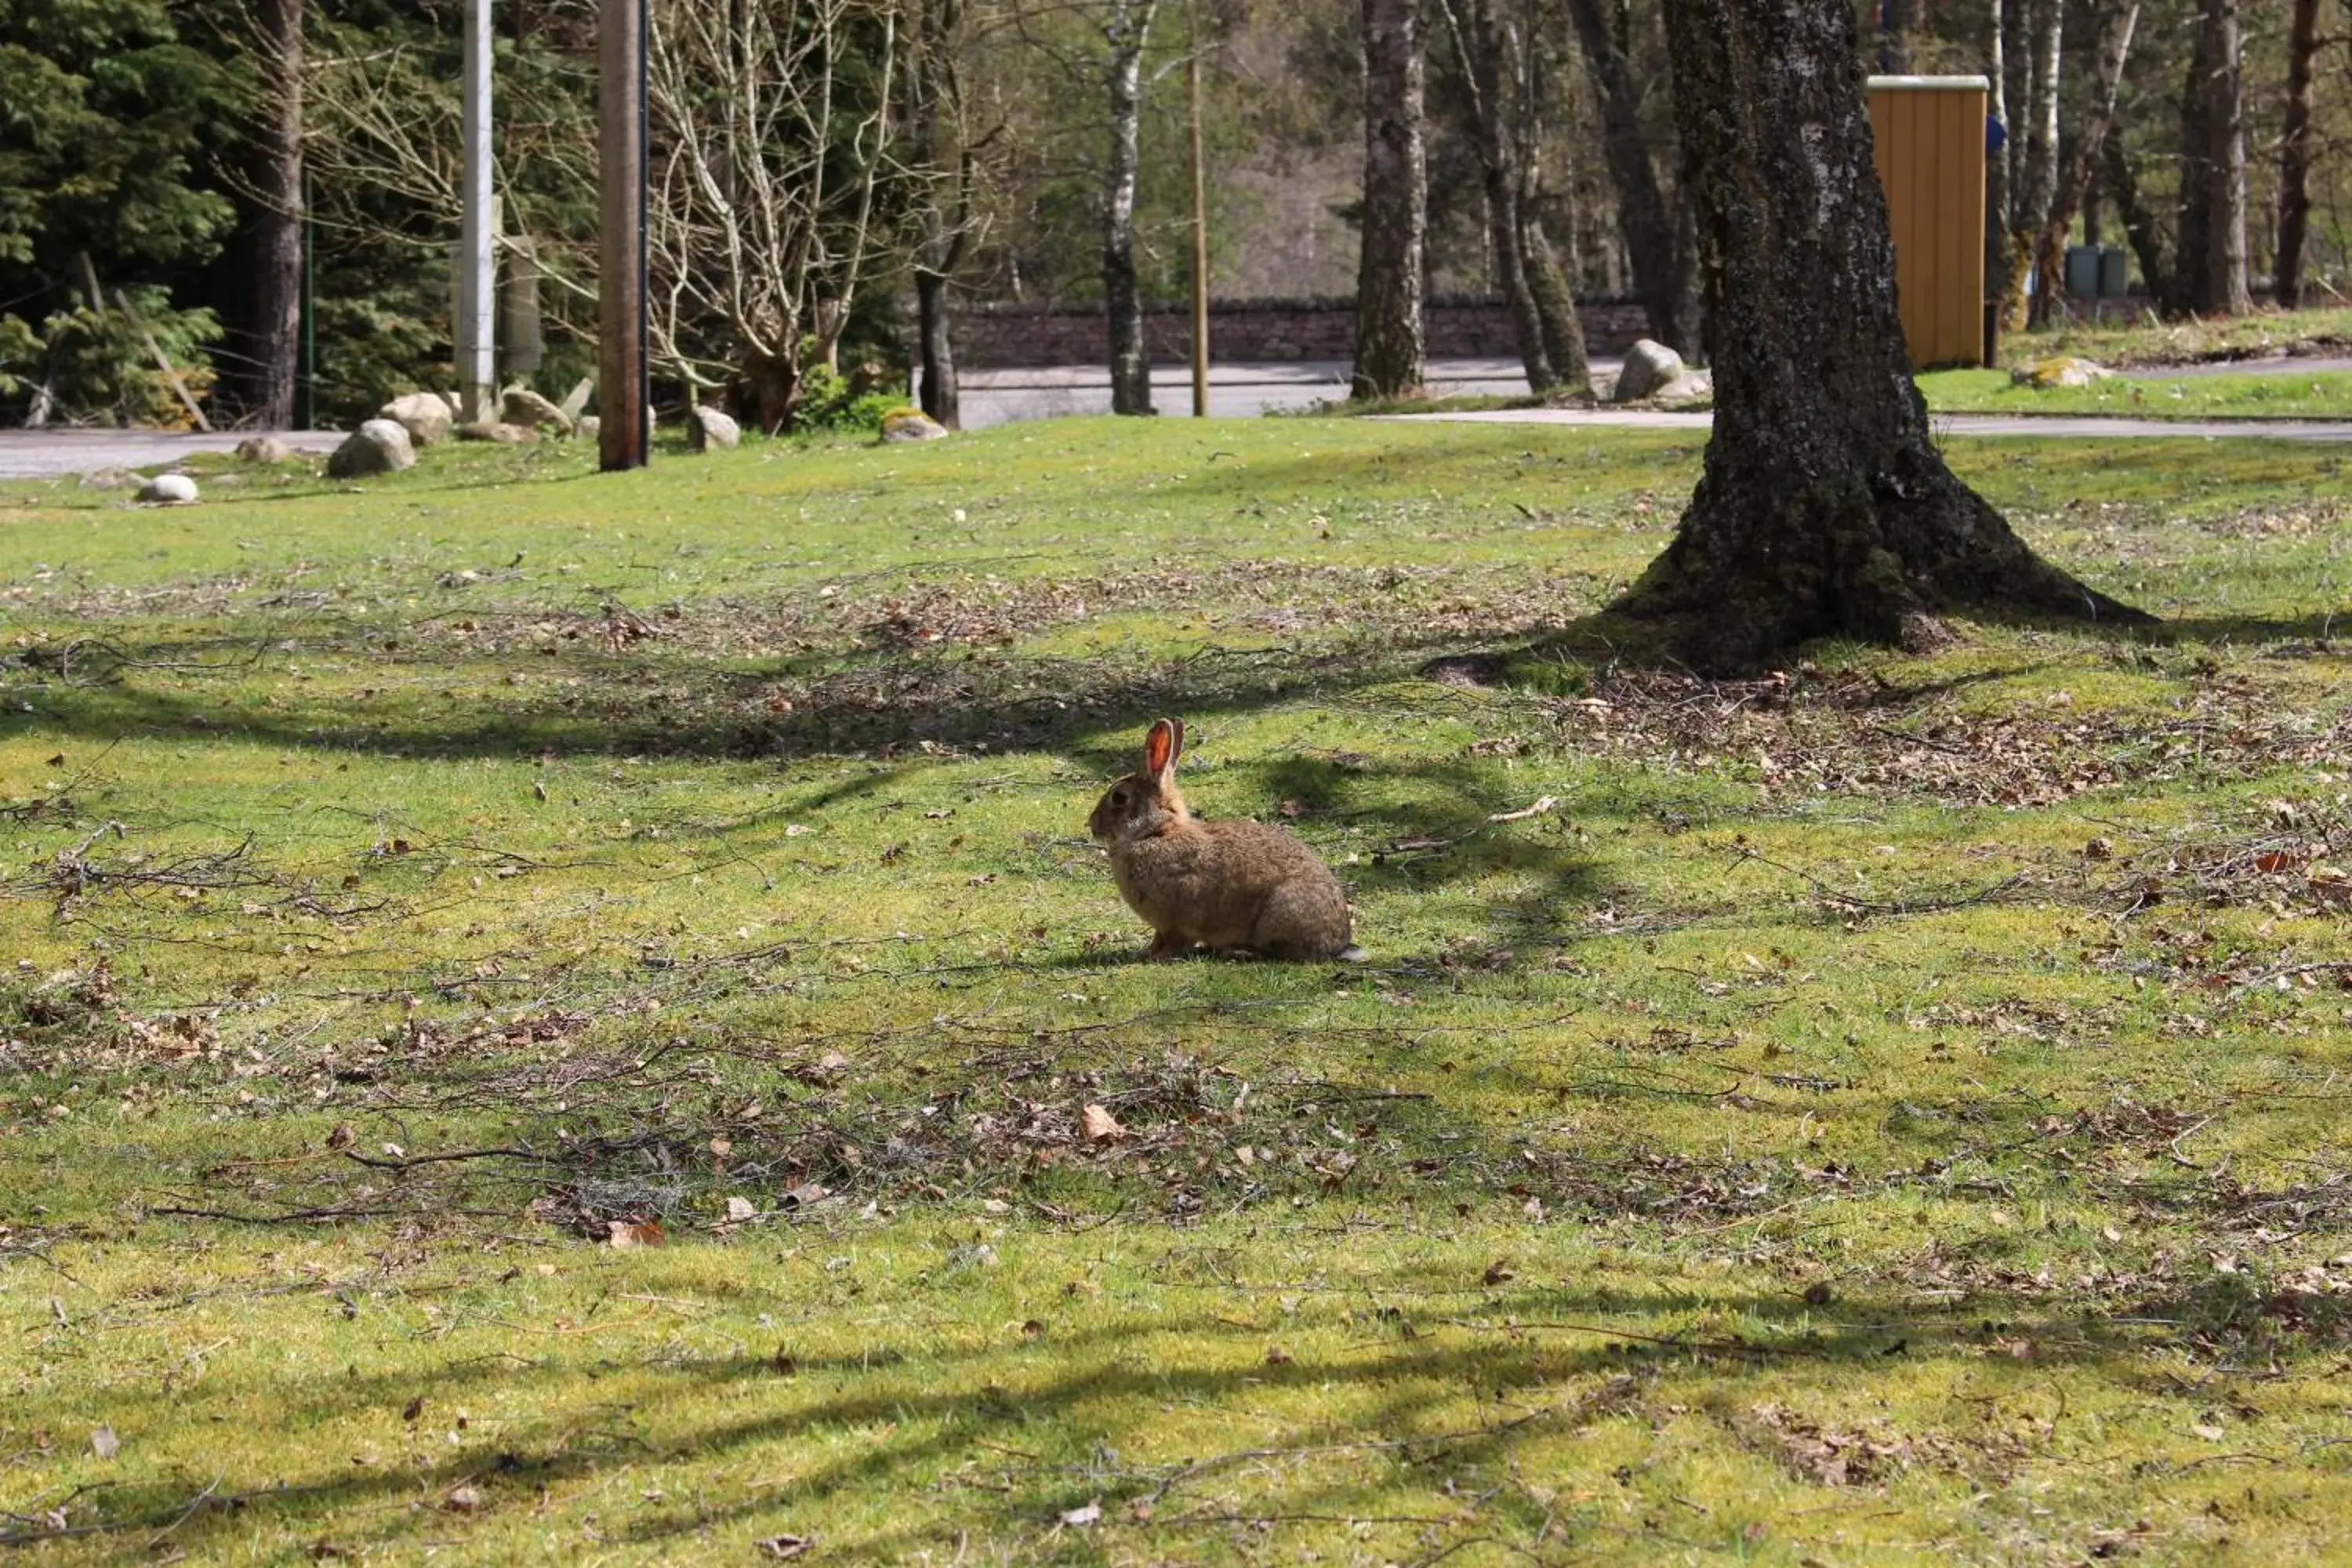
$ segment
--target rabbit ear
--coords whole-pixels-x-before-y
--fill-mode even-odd
[[[1183,721],[1180,718],[1171,721],[1173,734],[1173,741],[1171,752],[1171,763],[1181,760],[1184,751],[1185,736],[1185,728]]]
[[[1180,730],[1173,721],[1162,719],[1154,722],[1148,733],[1145,750],[1146,773],[1160,778],[1172,771],[1180,743]]]

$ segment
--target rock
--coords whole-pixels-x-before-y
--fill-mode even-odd
[[[415,455],[406,427],[389,417],[366,420],[331,454],[326,469],[329,477],[338,479],[366,477],[407,468],[415,463]]]
[[[499,421],[483,420],[457,426],[454,433],[458,441],[489,442],[503,444],[536,444],[541,438],[536,430],[526,426]]]
[[[885,442],[925,441],[947,437],[950,433],[946,427],[918,409],[908,407],[894,410],[885,416],[880,427],[880,439]]]
[[[455,419],[447,402],[438,394],[422,392],[409,394],[391,400],[382,406],[376,417],[401,425],[415,446],[428,445],[448,438]]]
[[[906,388],[906,379],[882,362],[868,359],[855,364],[846,377],[846,389],[852,397],[860,397],[877,390],[894,386],[902,393]]]
[[[184,474],[165,473],[148,479],[138,491],[137,500],[142,502],[154,504],[190,504],[198,500],[198,488],[193,479]]]
[[[575,423],[575,435],[583,441],[593,442],[600,438],[601,422],[598,416],[581,416]]]
[[[237,458],[249,463],[276,465],[290,461],[297,455],[288,444],[273,437],[255,437],[241,441],[235,449]]]
[[[2111,377],[2115,373],[2092,361],[2075,356],[2059,355],[2045,357],[2024,363],[2011,370],[2012,384],[2029,386],[2040,390],[2084,387]]]
[[[144,482],[141,476],[125,468],[116,467],[100,468],[84,473],[78,479],[78,488],[86,490],[113,490],[139,489]]]
[[[575,422],[562,408],[532,389],[520,384],[507,388],[501,397],[499,418],[504,423],[538,430],[551,430],[560,436],[570,436]]]
[[[575,429],[590,397],[595,389],[594,378],[583,376],[577,383],[561,405],[562,411],[575,422]]]
[[[736,421],[722,412],[706,405],[697,405],[688,410],[687,433],[689,448],[698,452],[716,447],[722,448],[734,448],[740,445],[740,432]]]
[[[1651,395],[1653,401],[1664,405],[1685,405],[1702,402],[1711,402],[1713,395],[1712,375],[1710,370],[1685,370]]]
[[[1635,342],[1624,355],[1623,366],[1612,395],[1612,401],[1622,403],[1648,397],[1683,374],[1685,363],[1675,350],[1645,338]]]

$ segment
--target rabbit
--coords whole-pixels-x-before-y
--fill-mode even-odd
[[[1154,959],[1180,957],[1199,946],[1279,960],[1361,960],[1366,954],[1351,942],[1351,918],[1342,888],[1312,849],[1281,827],[1245,819],[1203,821],[1192,816],[1172,777],[1184,736],[1181,721],[1162,718],[1152,724],[1146,738],[1143,770],[1117,780],[1100,799],[1088,820],[1092,835],[1106,844],[1116,883],[1125,902],[1151,925],[1157,936],[1142,956]]]

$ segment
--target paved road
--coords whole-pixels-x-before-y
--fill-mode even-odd
[[[192,452],[229,450],[249,432],[191,435],[132,431],[0,429],[0,478],[51,477],[110,468],[144,468],[172,464]],[[1936,420],[1938,430],[1950,435],[2132,438],[2248,436],[2301,441],[2352,441],[2352,421],[2161,421],[2089,417],[1948,416]],[[1108,412],[1108,374],[1092,366],[967,373],[963,382],[963,422],[971,429],[1020,420]],[[1276,410],[1303,409],[1345,395],[1349,364],[1341,360],[1218,365],[1212,370],[1211,413],[1244,418]],[[1705,429],[1708,415],[1602,410],[1514,410],[1399,417]],[[1430,385],[1436,395],[1524,395],[1527,385],[1516,359],[1454,359],[1431,362]],[[2179,368],[2178,374],[2211,374],[2221,369],[2264,374],[2315,373],[2352,368],[2352,360],[2281,359]],[[1164,416],[1187,416],[1191,406],[1190,375],[1181,366],[1154,370],[1154,401]],[[341,441],[337,433],[295,432],[279,437],[299,449],[324,453]],[[1622,361],[1595,360],[1595,380],[1612,382]]]
[[[194,452],[228,452],[255,432],[235,431],[205,435],[130,430],[79,429],[0,429],[0,478],[51,477],[114,468],[141,468],[173,463]],[[281,432],[278,438],[301,450],[331,452],[343,438],[341,434],[323,432]]]

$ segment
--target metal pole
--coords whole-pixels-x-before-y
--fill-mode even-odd
[[[606,471],[641,467],[648,460],[649,374],[646,344],[647,95],[646,89],[647,0],[599,0],[599,145],[600,149],[599,418],[600,467]]]
[[[1192,194],[1192,406],[1194,417],[1207,417],[1209,411],[1209,369],[1208,255],[1202,123],[1202,87],[1195,8],[1188,5],[1188,87]]]
[[[491,61],[489,0],[467,0],[464,43],[462,208],[456,368],[463,418],[469,423],[494,416],[494,223],[490,142]]]

